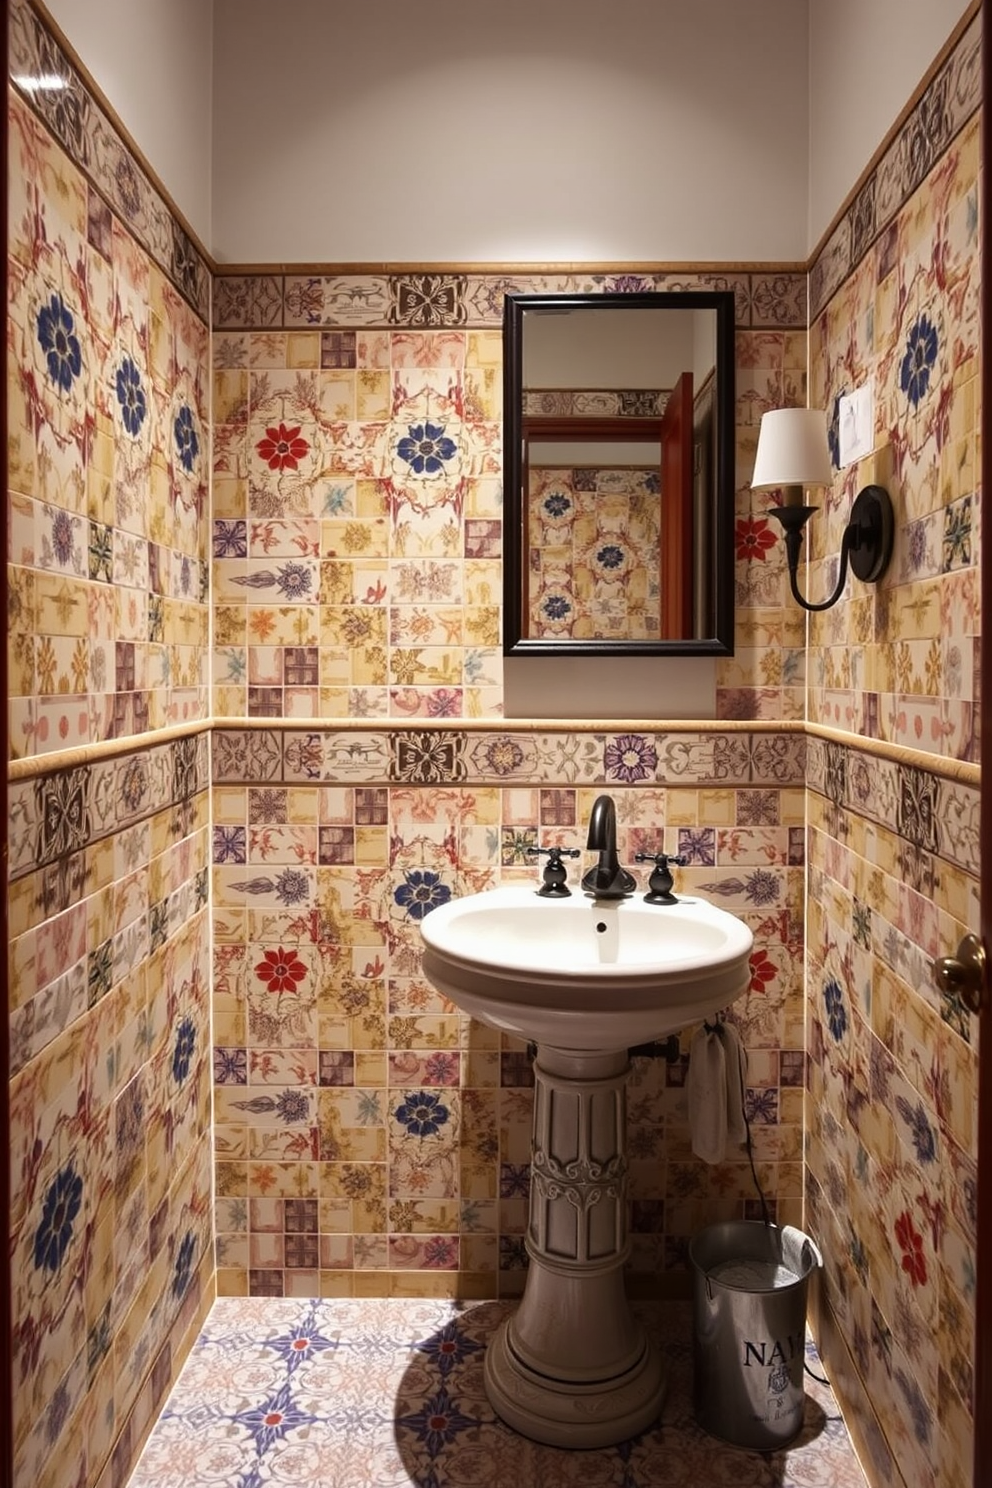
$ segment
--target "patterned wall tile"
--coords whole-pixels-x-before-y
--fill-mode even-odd
[[[52,1451],[73,1450],[89,1481],[95,1482],[114,1437],[77,1441],[80,1425],[103,1399],[122,1428],[153,1374],[156,1400],[168,1381],[171,1350],[198,1320],[213,1285],[208,1132],[210,1111],[206,741],[203,737],[11,784],[12,808],[23,826],[24,849],[13,865],[11,938],[11,1138],[13,1170],[19,1175],[12,1211],[14,1430],[18,1474],[40,1481]],[[178,746],[185,746],[194,769],[175,769]]]
[[[677,848],[689,856],[680,887],[711,895],[751,922],[757,938],[750,992],[733,1010],[750,1050],[749,1106],[760,1182],[779,1216],[798,1218],[803,1049],[801,1007],[804,740],[780,734],[417,732],[392,728],[384,732],[221,729],[214,734],[215,1076],[219,1191],[232,1199],[219,1210],[219,1285],[226,1291],[292,1292],[300,1280],[299,1248],[281,1211],[234,1203],[232,1186],[276,1198],[289,1162],[296,1192],[316,1194],[314,1287],[354,1293],[360,1271],[375,1270],[380,1290],[409,1290],[408,1272],[453,1270],[469,1291],[520,1290],[533,1079],[526,1052],[492,1031],[463,1019],[419,974],[419,923],[426,912],[452,895],[509,880],[537,880],[529,847],[539,842],[582,848],[592,799],[604,787],[616,797],[621,854]],[[711,1178],[689,1159],[683,1055],[676,1064],[636,1059],[631,1104],[635,1229],[631,1284],[651,1287],[663,1269],[684,1265],[687,1241],[697,1224],[757,1201],[744,1153]],[[352,784],[327,763],[345,757],[353,762]]]
[[[843,604],[812,622],[809,656],[811,718],[825,724],[963,760],[977,760],[974,708],[979,602],[976,579],[978,552],[972,533],[978,478],[978,125],[974,119],[964,128],[815,320],[811,329],[812,403],[832,411],[836,425],[838,397],[868,381],[874,386],[875,440],[883,455],[838,472],[816,527],[808,587],[815,595],[828,582],[851,498],[865,482],[880,478],[893,495],[896,514],[895,547],[890,569],[877,590],[852,589]]]
[[[11,6],[11,71],[60,78],[63,88],[10,93],[8,417],[11,502],[8,635],[11,753],[25,758],[91,745],[80,763],[14,774],[10,794],[9,995],[13,1171],[18,1175],[12,1213],[14,1428],[17,1477],[37,1482],[123,1480],[214,1290],[209,1149],[208,782],[206,734],[146,746],[160,728],[208,717],[207,382],[207,267],[81,78],[31,8]],[[144,735],[134,751],[101,756],[92,746]]]
[[[972,517],[978,503],[978,152],[977,18],[927,90],[823,252],[811,279],[810,404],[836,412],[839,395],[871,381],[880,458],[839,472],[816,520],[809,590],[828,583],[850,500],[864,482],[880,478],[894,497],[897,531],[891,568],[876,591],[855,591],[833,610],[810,621],[809,717],[850,737],[808,739],[809,860],[807,990],[806,1223],[823,1250],[831,1335],[853,1371],[868,1450],[882,1475],[897,1460],[900,1482],[949,1485],[970,1481],[975,1252],[976,1020],[933,982],[932,963],[979,924],[979,785],[970,772],[941,770],[940,759],[978,761],[974,724],[974,658],[981,623]],[[907,758],[877,756],[858,748],[858,734],[909,748]]]
[[[206,533],[207,448],[205,362],[209,332],[145,251],[115,218],[98,245],[88,237],[87,181],[21,100],[11,95],[11,141],[19,169],[12,172],[10,211],[10,334],[13,375],[9,381],[10,475],[16,518],[10,555],[11,749],[17,757],[94,743],[207,717],[207,570]]]

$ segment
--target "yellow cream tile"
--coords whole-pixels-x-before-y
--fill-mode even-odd
[[[933,900],[940,910],[962,927],[970,925],[975,884],[973,876],[945,862],[941,861],[939,874],[936,875],[933,891]]]
[[[501,605],[502,594],[501,568],[497,561],[481,560],[467,560],[464,565],[464,601],[467,606],[482,608]]]
[[[319,1290],[320,1298],[349,1298],[355,1295],[354,1284],[356,1272],[351,1271],[320,1270]]]
[[[89,630],[88,619],[88,583],[61,575],[38,572],[35,583],[37,624],[40,633],[50,636],[86,636]]]
[[[12,1012],[32,999],[38,990],[37,965],[37,928],[15,938],[10,945],[8,961],[9,971],[9,1010]]]
[[[321,523],[320,550],[323,557],[350,560],[361,558],[388,557],[390,549],[390,534],[388,520],[375,512],[367,516],[363,515],[350,518],[325,519]],[[368,488],[360,483],[359,492]],[[374,502],[378,507],[379,499],[377,495]]]
[[[218,786],[213,790],[213,817],[218,824],[245,824],[248,818],[248,791],[246,787]]]
[[[377,865],[387,865],[389,860],[389,834],[387,826],[377,826],[373,827],[357,827],[355,834],[355,863],[362,866]]]
[[[29,496],[37,495],[38,485],[36,442],[24,389],[18,377],[8,376],[7,383],[8,453],[8,481],[11,489]]]
[[[214,476],[212,484],[212,506],[214,518],[222,518],[232,520],[246,517],[248,508],[248,484],[246,480],[223,474],[218,471]]]
[[[247,369],[225,369],[216,370],[213,374],[213,418],[217,424],[245,424],[247,420],[249,379]]]
[[[358,371],[356,381],[356,417],[362,422],[372,422],[385,421],[390,417],[392,396],[392,378],[388,371],[363,368]]]
[[[216,1278],[217,1295],[224,1297],[245,1296],[249,1295],[247,1271],[241,1268],[234,1268],[225,1266],[217,1269]]]
[[[354,516],[362,521],[384,519],[389,525],[391,506],[391,487],[389,481],[378,479],[360,479],[355,480],[353,512]]]
[[[357,375],[354,370],[344,369],[323,370],[320,375],[319,391],[321,412],[324,418],[335,421],[356,419],[356,385]]]
[[[214,711],[218,717],[231,718],[244,718],[247,713],[247,689],[243,687],[239,688],[227,686],[222,686],[215,689],[214,698]]]
[[[975,1051],[948,1024],[940,1023],[936,1044],[942,1096],[941,1116],[954,1140],[965,1153],[974,1153],[977,1127],[977,1060]]]
[[[721,825],[733,825],[735,817],[736,795],[734,791],[729,789],[701,789],[698,793],[698,824],[702,826]]]
[[[285,366],[292,368],[318,368],[320,364],[320,333],[292,331],[285,336]]]
[[[467,367],[464,379],[464,400],[466,417],[473,420],[498,420],[502,417],[503,401],[503,382],[501,368],[491,365],[476,369]]]
[[[386,1086],[388,1074],[386,1056],[384,1050],[355,1050],[355,1081],[358,1086]]]

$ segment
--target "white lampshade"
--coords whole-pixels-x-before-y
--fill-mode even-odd
[[[825,486],[831,483],[832,475],[827,436],[826,414],[823,410],[802,408],[782,408],[762,414],[751,489],[758,490],[791,486]]]

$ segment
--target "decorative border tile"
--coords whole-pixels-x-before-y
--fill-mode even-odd
[[[976,877],[980,871],[979,838],[980,787],[944,777],[936,772],[882,758],[849,745],[811,737],[807,744],[807,788],[823,795],[834,805],[890,829],[918,852],[935,854]]]
[[[9,833],[9,875],[12,883],[67,856],[85,850],[170,808],[182,815],[191,813],[191,801],[208,786],[208,738],[206,732],[137,750],[115,758],[44,773],[8,783]]]
[[[594,271],[511,273],[496,268],[490,273],[439,273],[259,275],[223,270],[214,279],[214,328],[219,331],[336,327],[495,328],[501,327],[505,294],[598,293],[692,290],[732,290],[735,295],[737,328],[806,329],[806,274],[794,271],[729,273],[699,270],[616,273]]]
[[[197,313],[206,320],[210,302],[210,268],[200,252],[99,103],[88,81],[77,71],[27,0],[11,0],[9,28],[10,76],[32,109],[43,118],[73,162],[85,171],[105,199]],[[21,77],[55,75],[65,82],[60,90],[27,90],[18,82]]]
[[[868,176],[812,266],[809,280],[810,320],[816,317],[863,257],[869,247],[904,206],[981,104],[981,17],[977,14],[944,64],[938,70],[894,138]]]
[[[619,732],[580,733],[565,729],[543,733],[502,730],[465,732],[457,729],[362,731],[215,728],[212,737],[214,783],[402,783],[429,786],[467,783],[539,786],[562,784],[633,786],[646,784],[792,787],[803,783],[806,753],[805,736],[795,732],[721,733],[716,725],[712,731],[669,733],[647,729]]]

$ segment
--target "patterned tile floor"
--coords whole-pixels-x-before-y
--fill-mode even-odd
[[[670,1381],[659,1427],[607,1450],[569,1451],[540,1446],[514,1433],[496,1419],[483,1391],[484,1345],[513,1304],[391,1300],[311,1300],[225,1298],[217,1301],[130,1479],[130,1488],[260,1488],[264,1485],[310,1485],[315,1488],[664,1488],[865,1488],[865,1481],[830,1389],[808,1377],[805,1428],[791,1448],[765,1454],[728,1446],[701,1431],[691,1407],[691,1309],[687,1303],[666,1304],[663,1316]],[[650,1331],[659,1336],[662,1311],[655,1305],[638,1308]]]

